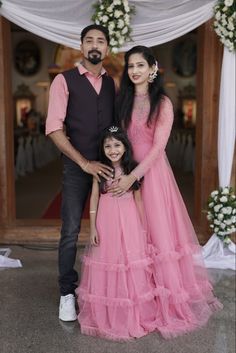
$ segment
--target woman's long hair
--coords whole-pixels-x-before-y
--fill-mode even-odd
[[[141,54],[151,68],[157,62],[149,47],[141,46],[135,46],[125,53],[125,64],[120,86],[120,89],[116,104],[116,120],[118,124],[127,129],[130,123],[134,100],[135,90],[134,84],[133,84],[128,75],[128,65],[129,57],[133,54]],[[163,86],[162,79],[160,72],[158,72],[157,76],[152,83],[149,83],[148,90],[149,97],[150,101],[150,110],[149,115],[147,121],[147,125],[149,126],[154,116],[153,113],[157,111],[161,100],[165,94]]]
[[[115,126],[107,127],[103,132],[101,136],[99,147],[99,161],[113,168],[112,162],[106,157],[104,150],[104,143],[106,139],[110,138],[114,138],[122,143],[125,147],[125,151],[122,157],[121,162],[121,168],[124,174],[127,175],[136,167],[138,163],[134,160],[133,155],[133,150],[130,142],[127,135],[123,129],[119,127]],[[105,188],[105,184],[106,180],[103,178],[101,178],[100,189],[101,192],[104,193],[106,192]],[[137,190],[140,186],[140,182],[136,181],[131,188],[133,190]]]

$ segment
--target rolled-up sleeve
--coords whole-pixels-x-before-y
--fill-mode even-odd
[[[48,112],[46,120],[46,129],[45,133],[47,135],[55,131],[63,129],[63,125],[66,115],[68,99],[69,94],[66,82],[64,77],[62,74],[58,74],[53,81],[51,85],[49,93],[49,97]]]

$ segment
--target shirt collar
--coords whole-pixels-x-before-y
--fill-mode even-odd
[[[94,75],[83,66],[82,63],[79,63],[78,66],[77,65],[80,75],[83,75],[87,73],[94,76]],[[97,77],[103,76],[101,75],[107,74],[107,72],[102,66],[102,69],[100,75]]]

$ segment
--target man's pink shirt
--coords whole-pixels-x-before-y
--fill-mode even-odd
[[[63,125],[66,115],[69,93],[66,81],[62,74],[58,74],[53,81],[50,88],[49,95],[49,99],[48,112],[46,122],[46,135],[58,130],[63,130]],[[102,75],[106,73],[105,69],[103,67],[100,76],[95,76],[91,73],[81,64],[79,64],[78,67],[79,72],[82,76],[84,74],[91,84],[97,93],[98,95],[101,89],[102,83]]]

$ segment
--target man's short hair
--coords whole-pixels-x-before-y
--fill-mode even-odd
[[[109,33],[108,29],[105,27],[101,25],[96,24],[92,24],[88,26],[83,29],[81,33],[81,42],[82,44],[83,40],[86,35],[90,30],[94,30],[94,29],[99,31],[103,33],[107,41],[108,45],[109,45],[110,40]]]

